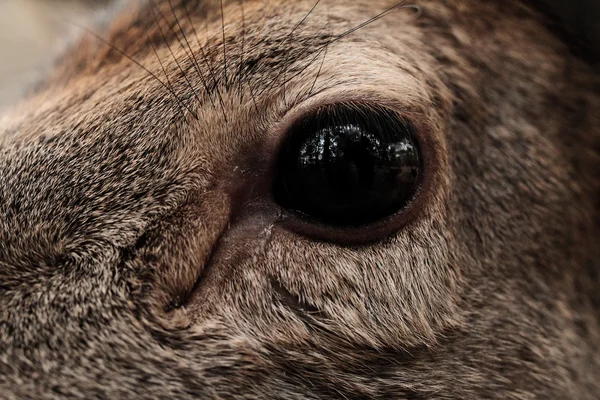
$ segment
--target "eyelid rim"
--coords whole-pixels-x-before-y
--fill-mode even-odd
[[[374,93],[366,93],[349,97],[343,92],[336,95],[327,94],[316,96],[289,110],[275,127],[270,137],[274,138],[269,144],[269,154],[273,154],[270,161],[272,174],[270,186],[271,201],[280,210],[282,217],[275,226],[306,237],[344,245],[364,245],[380,241],[418,219],[427,205],[435,199],[436,183],[441,183],[442,148],[442,133],[433,123],[426,107],[408,106],[400,101]],[[368,224],[353,227],[333,226],[308,217],[304,218],[300,213],[285,209],[273,200],[272,190],[276,177],[279,158],[290,133],[298,122],[323,108],[338,105],[349,105],[361,108],[366,107],[391,111],[401,119],[409,121],[414,127],[415,139],[420,149],[422,157],[422,169],[421,180],[411,200],[402,208],[390,215]]]

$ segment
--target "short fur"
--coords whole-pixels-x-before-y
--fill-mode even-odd
[[[366,399],[477,398],[520,399],[596,399],[600,390],[600,294],[599,233],[600,101],[598,75],[549,29],[545,16],[520,1],[419,0],[420,11],[403,7],[347,36],[338,36],[393,4],[388,1],[322,0],[304,20],[314,1],[224,1],[224,5],[210,0],[159,1],[123,12],[110,29],[87,34],[32,97],[2,121],[0,137],[0,397],[11,399],[106,398]],[[392,107],[415,123],[426,158],[424,186],[410,211],[370,229],[353,232],[303,225],[271,201],[270,186],[278,147],[294,117],[313,106],[334,101],[368,102]]]

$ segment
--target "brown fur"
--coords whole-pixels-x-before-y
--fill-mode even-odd
[[[418,0],[422,14],[405,7],[327,46],[332,38],[392,5],[387,1],[323,0],[287,40],[287,35],[315,3],[308,1],[227,1],[224,5],[224,45],[219,2],[171,1],[124,12],[108,31],[99,32],[113,47],[89,34],[69,53],[38,92],[3,120],[0,138],[0,398],[258,398],[281,399],[562,398],[595,399],[600,391],[600,319],[598,232],[600,101],[598,76],[548,29],[545,17],[519,1]],[[391,106],[415,123],[426,159],[424,187],[409,212],[358,232],[303,224],[273,203],[269,190],[278,149],[293,118],[314,106],[337,101],[360,101]],[[199,63],[199,69],[175,36],[179,28],[175,14]],[[173,89],[173,93],[121,52],[135,59]]]

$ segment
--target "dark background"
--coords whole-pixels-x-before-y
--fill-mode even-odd
[[[600,0],[531,0],[534,4],[546,13],[551,16],[555,29],[559,30],[565,37],[571,45],[574,52],[592,62],[598,64],[600,61]]]

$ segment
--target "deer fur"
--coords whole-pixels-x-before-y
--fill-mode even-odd
[[[595,67],[571,51],[567,42],[554,32],[549,15],[520,0],[418,0],[418,9],[404,6],[346,36],[339,36],[393,5],[391,1],[241,1],[161,0],[127,8],[110,25],[86,32],[28,99],[14,107],[0,122],[0,397],[8,399],[114,398],[231,399],[596,399],[600,390],[600,255],[599,251],[600,83]],[[338,229],[299,222],[273,202],[270,189],[279,147],[295,117],[316,106],[337,101],[358,101],[386,105],[405,115],[416,127],[425,161],[423,186],[409,210],[366,229]]]

